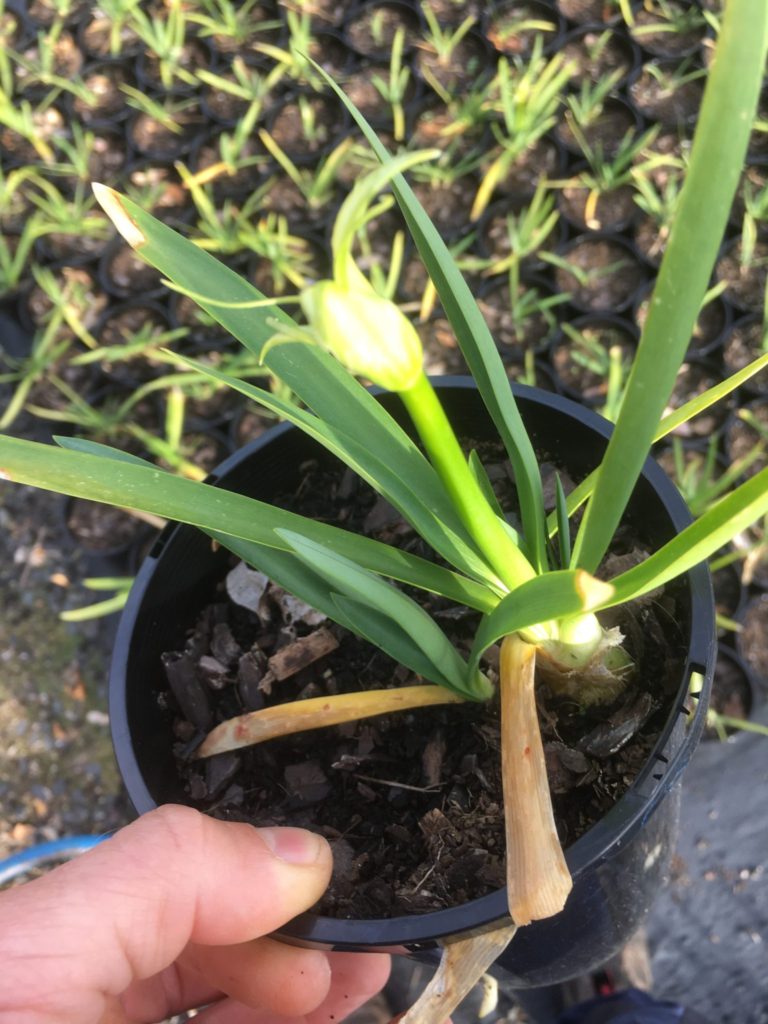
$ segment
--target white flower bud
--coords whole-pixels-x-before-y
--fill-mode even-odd
[[[377,295],[374,291],[357,288],[345,288],[332,281],[320,281],[302,293],[301,306],[321,345],[330,352],[351,372],[391,391],[406,391],[414,385],[422,369],[422,343],[414,327],[394,303]]]

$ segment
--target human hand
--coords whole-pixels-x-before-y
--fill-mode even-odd
[[[389,957],[379,954],[331,954],[289,946],[264,936],[316,903],[329,882],[332,858],[324,839],[299,829],[255,829],[249,825],[217,821],[186,807],[165,806],[140,818],[106,842],[35,881],[0,893],[0,1024],[150,1024],[187,1009],[207,1006],[194,1019],[201,1024],[329,1024],[339,1022],[383,986],[389,971]]]

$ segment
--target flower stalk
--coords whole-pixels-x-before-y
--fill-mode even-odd
[[[412,387],[400,391],[400,395],[416,427],[432,463],[440,476],[464,523],[483,554],[505,585],[511,590],[535,575],[533,567],[514,542],[502,521],[488,503],[469,467],[452,428],[428,378],[422,371]]]

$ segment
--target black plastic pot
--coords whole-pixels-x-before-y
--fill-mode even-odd
[[[549,985],[581,973],[603,962],[619,948],[643,918],[664,875],[674,840],[680,791],[677,783],[702,731],[715,657],[715,634],[712,590],[707,568],[698,565],[679,585],[680,625],[689,641],[684,670],[664,728],[637,780],[605,817],[566,851],[574,880],[574,889],[561,915],[523,928],[499,961],[517,987]],[[207,537],[188,526],[164,530],[138,575],[119,628],[110,680],[110,714],[113,740],[120,770],[134,806],[142,814],[160,803],[186,799],[174,769],[170,721],[157,705],[156,692],[165,688],[159,655],[183,640],[185,626],[208,600],[212,585],[227,565],[221,553],[213,553]],[[506,915],[506,895],[502,889],[465,905],[435,913],[384,920],[336,920],[305,913],[280,933],[288,942],[346,950],[384,949],[431,958],[444,940],[464,936],[502,922]],[[587,472],[601,458],[611,429],[604,420],[560,397],[514,385],[521,412],[536,445],[556,454],[576,478]],[[332,459],[294,428],[282,424],[227,460],[211,478],[219,485],[264,499],[297,480],[299,463],[308,457]],[[672,537],[691,520],[680,495],[652,460],[648,460],[631,501],[629,515],[643,534],[661,542]],[[456,428],[479,440],[496,435],[472,381],[466,377],[440,380],[440,395]],[[393,410],[401,408],[396,396],[384,395],[381,402]],[[700,686],[691,686],[693,672],[704,677]]]

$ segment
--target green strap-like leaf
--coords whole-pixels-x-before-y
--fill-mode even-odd
[[[566,570],[557,570],[536,577],[524,583],[501,601],[495,609],[483,618],[476,634],[469,660],[469,670],[476,668],[484,651],[495,642],[512,633],[525,631],[533,627],[602,606],[611,588],[582,571]]]
[[[667,436],[679,427],[726,397],[768,365],[768,353],[759,357],[742,369],[716,385],[691,399],[679,408],[662,419],[653,437],[654,444]],[[592,493],[597,479],[597,469],[591,473],[570,492],[567,498],[567,508],[569,516],[582,506]],[[547,522],[547,534],[551,539],[558,530],[557,510],[549,515]]]
[[[54,435],[53,440],[58,446],[66,450],[95,455],[113,460],[143,466],[150,469],[159,469],[155,465],[147,460],[133,454],[117,449],[105,444],[82,438]]]
[[[557,530],[560,564],[562,568],[570,567],[571,555],[571,548],[568,512],[566,499],[559,473],[556,476],[556,506],[555,511],[558,525]]]
[[[495,513],[500,518],[504,519],[504,514],[484,466],[476,450],[472,449],[469,454],[468,465],[471,472],[484,496]]]
[[[281,528],[293,530],[333,549],[370,570],[414,586],[444,595],[449,599],[486,612],[498,601],[487,588],[430,562],[371,539],[276,508],[269,504],[210,485],[181,478],[161,470],[88,453],[62,450],[52,446],[2,435],[0,439],[0,478],[74,496],[160,515],[165,518],[194,525],[208,532],[223,532],[270,547],[285,548],[285,543],[274,531]]]
[[[636,598],[651,591],[686,572],[694,566],[704,561],[768,511],[768,467],[757,474],[714,505],[698,519],[665,545],[638,565],[612,580],[616,593],[599,607],[610,607]]]
[[[415,642],[391,619],[361,603],[332,591],[326,578],[313,570],[309,564],[292,552],[268,548],[212,531],[211,536],[245,562],[264,573],[272,580],[300,599],[346,628],[377,646],[400,663],[405,665],[424,678],[457,691],[429,659]],[[459,692],[471,699],[478,699],[486,694],[464,692],[464,688],[457,688]]]
[[[491,695],[490,687],[480,692],[470,689],[463,680],[459,685],[442,675],[408,634],[401,629],[397,622],[364,603],[340,594],[334,594],[333,599],[337,609],[335,618],[340,621],[339,616],[344,616],[350,629],[384,651],[399,663],[408,667],[425,679],[453,691],[470,700],[488,699]]]
[[[727,0],[715,60],[709,72],[691,153],[690,163],[648,313],[616,426],[599,471],[595,490],[586,509],[574,547],[574,562],[589,571],[594,571],[608,547],[637,480],[690,341],[726,225],[746,153],[765,66],[768,8],[765,0]]]
[[[406,479],[418,479],[424,500],[444,509],[451,504],[436,472],[406,433],[367,390],[331,356],[319,348],[306,344],[282,344],[269,348],[264,360],[266,365],[311,409],[327,424],[353,437],[360,437],[381,462]],[[245,303],[264,300],[263,294],[217,260],[141,209],[127,197],[119,196],[121,209],[145,240],[135,247],[141,256],[184,290],[200,296],[209,296],[211,301],[199,300],[199,305],[236,338],[257,355],[275,332],[277,324],[295,328],[295,322],[275,305],[248,309],[230,308],[216,303]],[[475,550],[471,539],[460,525],[457,534],[468,548]]]
[[[494,341],[470,290],[442,239],[404,178],[398,175],[392,181],[392,187],[416,245],[439,295],[446,315],[455,331],[460,347],[511,460],[521,505],[525,541],[538,572],[547,566],[543,496],[537,460],[510,389],[509,380]],[[316,68],[334,90],[350,112],[382,164],[392,158],[364,117],[324,70],[315,64]]]
[[[496,585],[501,592],[501,585],[485,562],[465,541],[466,531],[441,487],[433,487],[431,478],[424,479],[422,474],[415,475],[407,461],[395,466],[382,462],[367,443],[360,442],[337,427],[265,390],[191,359],[178,355],[177,359],[203,374],[228,386],[296,425],[338,457],[392,503],[433,548],[456,567],[490,586]]]
[[[375,625],[383,618],[392,625],[386,636],[396,635],[409,639],[408,647],[417,652],[416,661],[412,652],[404,663],[431,680],[466,695],[479,696],[469,684],[466,664],[440,628],[424,609],[399,589],[349,560],[291,531],[280,531],[280,535],[308,568],[325,578],[333,591],[355,603],[352,607],[340,601],[341,610],[346,609],[361,631],[363,620]],[[376,614],[366,620],[361,617],[361,608]],[[380,644],[381,638],[368,635],[369,639]],[[402,653],[396,654],[385,648],[393,656],[402,658]]]

